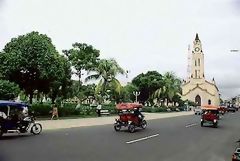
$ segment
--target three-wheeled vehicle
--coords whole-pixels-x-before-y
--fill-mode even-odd
[[[0,137],[5,133],[13,133],[15,132],[20,133],[24,133],[28,132],[29,129],[31,133],[35,135],[40,134],[42,130],[42,125],[38,123],[35,123],[35,117],[32,115],[31,117],[28,113],[28,105],[24,103],[9,101],[4,101],[0,100]]]
[[[114,124],[114,128],[116,131],[120,131],[122,127],[123,126],[128,128],[128,131],[132,133],[135,132],[136,127],[140,127],[140,128],[144,129],[147,127],[147,123],[140,111],[143,107],[143,105],[142,104],[132,103],[120,103],[122,104],[117,104],[116,107],[118,111],[119,117],[119,119],[116,119]]]
[[[226,107],[222,106],[220,106],[219,109],[219,113],[223,115],[227,112],[227,111]]]
[[[201,123],[202,128],[206,123],[211,125],[216,128],[218,127],[219,113],[219,107],[217,106],[210,105],[206,105],[201,107],[203,112],[202,111]]]

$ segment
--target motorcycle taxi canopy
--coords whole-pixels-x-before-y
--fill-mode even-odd
[[[27,104],[19,102],[9,101],[0,100],[0,107],[4,107],[8,106],[15,107],[21,109],[22,109],[28,106]]]
[[[219,106],[209,105],[205,105],[201,106],[201,109],[204,110],[218,110],[219,108]]]
[[[7,107],[7,116],[9,116],[10,110],[10,108],[14,108],[18,109],[23,110],[29,107],[28,106],[26,103],[25,103],[10,101],[0,100],[0,109],[4,107]]]
[[[117,104],[116,107],[118,110],[133,110],[135,108],[143,108],[143,105],[138,103],[119,103],[121,104]]]

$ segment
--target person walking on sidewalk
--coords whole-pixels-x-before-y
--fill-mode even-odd
[[[99,118],[101,116],[101,112],[102,106],[101,104],[98,104],[97,109],[97,113]]]
[[[56,116],[58,120],[59,118],[58,113],[58,109],[56,105],[55,104],[51,107],[53,107],[52,110],[52,116],[51,120]]]

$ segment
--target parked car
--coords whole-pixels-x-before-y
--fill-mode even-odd
[[[236,149],[233,154],[232,157],[232,161],[240,161],[240,148],[236,148]]]
[[[195,115],[201,115],[202,114],[202,110],[201,107],[196,107],[194,110]]]
[[[233,106],[229,106],[231,107],[227,107],[227,111],[230,112],[236,112],[236,108]]]

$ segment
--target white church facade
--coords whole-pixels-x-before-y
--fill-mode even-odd
[[[197,33],[195,39],[193,42],[193,49],[191,55],[190,74],[186,81],[182,84],[182,99],[184,100],[188,100],[194,102],[200,106],[201,105],[214,105],[218,106],[220,102],[219,91],[213,77],[212,81],[208,81],[205,79],[204,66],[204,56],[202,48],[202,44]]]

